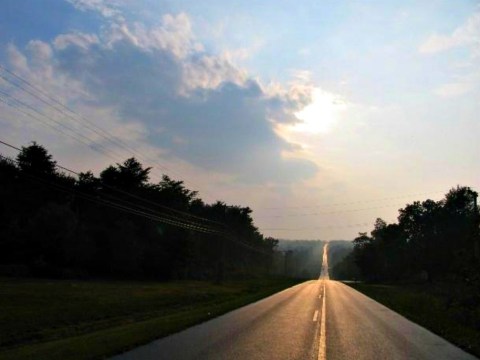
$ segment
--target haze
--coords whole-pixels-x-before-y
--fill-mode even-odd
[[[431,198],[437,201],[456,183],[479,189],[480,77],[480,9],[478,1],[410,1],[396,2],[374,1],[263,1],[259,3],[239,1],[226,2],[94,0],[25,2],[5,0],[0,15],[0,62],[151,159],[153,181],[165,173],[184,182],[208,201],[220,200],[253,208],[253,220],[265,236],[295,239],[352,239],[360,231],[369,231],[377,217],[394,222],[399,208],[409,201]],[[0,103],[2,138],[19,147],[34,140],[46,146],[60,163],[79,171],[104,169],[113,160],[92,150],[100,144],[113,151],[118,162],[132,156],[81,127],[76,130],[97,141],[89,147],[61,135]],[[26,104],[41,108],[42,104],[17,92]],[[1,92],[13,91],[4,80],[0,79]]]

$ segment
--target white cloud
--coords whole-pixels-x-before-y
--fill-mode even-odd
[[[460,62],[456,61],[451,67],[452,71],[445,73],[454,78],[453,82],[448,80],[443,84],[435,88],[433,92],[438,96],[445,98],[451,98],[460,96],[468,93],[478,86],[480,78],[478,75],[478,69],[480,58],[480,12],[476,12],[465,21],[465,23],[458,27],[450,34],[432,34],[419,48],[419,52],[425,54],[433,54],[447,51],[453,49],[462,48],[466,49],[470,52],[470,56],[467,61],[463,60]]]
[[[419,50],[422,53],[429,54],[447,50],[455,46],[460,45],[457,39],[455,39],[451,36],[433,34],[428,38],[420,45]]]
[[[190,19],[186,13],[180,13],[176,15],[166,14],[162,16],[160,25],[152,27],[146,27],[143,23],[137,22],[130,24],[123,20],[112,22],[103,35],[104,40],[109,46],[113,46],[117,42],[127,40],[136,46],[146,50],[167,50],[180,59],[183,59],[194,53],[203,51],[203,46],[197,42],[193,33]]]
[[[445,51],[453,48],[467,46],[471,47],[475,57],[480,55],[480,12],[478,12],[467,19],[467,21],[448,35],[444,35],[434,34],[425,40],[425,42],[420,45],[419,50],[421,53],[430,54]]]
[[[53,42],[54,47],[59,50],[62,50],[71,45],[84,50],[88,49],[91,45],[100,43],[97,36],[93,34],[87,34],[79,32],[74,33],[62,34],[56,37]]]
[[[119,9],[118,10],[119,2],[115,0],[68,0],[74,7],[82,11],[95,11],[99,13],[106,18],[119,17],[121,13]]]
[[[39,59],[37,60],[44,61],[50,59],[52,56],[52,49],[50,45],[49,44],[42,41],[36,40],[31,40],[27,45],[27,49],[33,54],[34,58]]]
[[[294,79],[295,79],[302,82],[303,83],[307,83],[305,84],[311,83],[312,73],[310,70],[298,69],[293,69],[295,70],[291,70],[290,73]]]
[[[286,86],[277,82],[273,82],[263,85],[263,91],[271,97],[281,97],[289,106],[292,114],[296,111],[300,110],[311,104],[313,92],[315,91],[315,86],[311,80],[311,72],[307,70],[302,70],[297,69],[289,71],[292,79]],[[297,122],[297,119],[293,116],[288,123]],[[280,120],[280,122],[285,122],[285,120]]]
[[[176,15],[164,14],[159,25],[150,27],[140,23],[130,23],[120,16],[106,20],[100,34],[90,34],[75,32],[59,35],[49,44],[33,40],[23,54],[12,45],[11,56],[17,67],[23,67],[31,79],[51,93],[61,96],[62,102],[71,104],[81,111],[88,110],[92,118],[98,118],[103,128],[124,129],[118,135],[134,142],[140,141],[166,154],[172,159],[181,159],[204,169],[230,176],[240,182],[249,183],[283,182],[290,183],[313,176],[317,170],[316,164],[306,158],[282,155],[293,151],[295,146],[276,134],[272,122],[292,123],[297,121],[293,113],[307,104],[310,98],[309,85],[294,82],[289,89],[278,89],[278,93],[266,92],[257,80],[252,79],[244,70],[233,64],[227,56],[208,54],[194,36],[188,14],[181,13]],[[88,2],[89,6],[100,6],[100,2]]]
[[[445,84],[441,86],[434,90],[434,93],[442,97],[448,98],[455,97],[462,95],[469,92],[473,88],[473,84],[472,83],[462,82],[456,82],[458,83],[453,83]]]
[[[230,82],[239,85],[243,85],[248,78],[247,72],[236,67],[227,59],[222,57],[207,55],[202,55],[193,60],[183,63],[184,81],[181,92],[185,94],[198,88],[209,89],[217,88],[222,82]]]
[[[133,34],[132,32],[124,21],[118,22],[113,22],[108,29],[104,32],[103,36],[105,45],[111,48],[115,45],[115,43],[123,41],[127,41],[131,43],[136,46],[139,46],[141,38],[138,37],[142,35],[139,30],[137,34]]]
[[[152,30],[151,35],[157,45],[161,49],[168,49],[179,58],[183,58],[192,51],[198,52],[203,50],[202,44],[195,43],[190,18],[184,13],[180,13],[176,16],[169,14],[167,14],[162,17],[162,26]]]
[[[17,49],[18,48],[11,43],[7,45],[7,54],[9,62],[14,68],[17,72],[24,73],[28,71],[28,65],[26,56]]]
[[[313,91],[312,98],[312,102],[301,110],[295,113],[295,116],[302,121],[291,127],[291,131],[303,132],[310,134],[326,133],[332,128],[339,119],[341,115],[346,109],[347,105],[343,98],[335,94],[317,88]]]

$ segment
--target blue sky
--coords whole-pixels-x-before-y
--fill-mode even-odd
[[[409,201],[430,197],[436,199],[457,183],[480,189],[479,147],[480,79],[480,6],[478,1],[247,1],[204,1],[57,0],[33,1],[3,0],[0,15],[0,62],[145,155],[143,161],[159,170],[151,178],[155,181],[163,171],[183,180],[210,202],[219,199],[253,208],[256,223],[268,235],[284,238],[352,239],[358,231],[368,231],[377,216],[394,222],[399,207]],[[46,146],[61,163],[80,170],[97,170],[131,155],[62,116],[1,80],[1,90],[75,129],[93,143],[109,149],[109,156],[100,156],[88,146],[56,132],[0,102],[2,138],[19,146],[35,139]]]

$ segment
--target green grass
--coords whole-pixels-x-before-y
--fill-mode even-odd
[[[186,281],[165,283],[143,282],[97,281],[36,280],[0,279],[0,359],[80,359],[100,359],[180,330],[254,301],[293,285],[299,281],[287,279],[272,278],[227,282],[221,285],[204,282]]]
[[[471,353],[480,356],[480,304],[471,304],[467,306],[456,301],[455,291],[454,287],[445,284],[425,285],[401,285],[357,284],[347,283],[352,287],[424,327]]]

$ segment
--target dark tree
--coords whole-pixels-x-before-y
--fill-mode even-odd
[[[139,188],[144,186],[147,184],[149,177],[150,167],[144,169],[142,165],[134,158],[129,158],[121,164],[117,163],[118,179],[120,186],[129,189]]]
[[[32,142],[32,145],[26,147],[22,147],[22,149],[17,157],[18,167],[24,172],[33,174],[38,175],[42,175],[53,176],[56,172],[56,162],[52,160],[52,157],[43,146],[39,145],[35,142]]]

